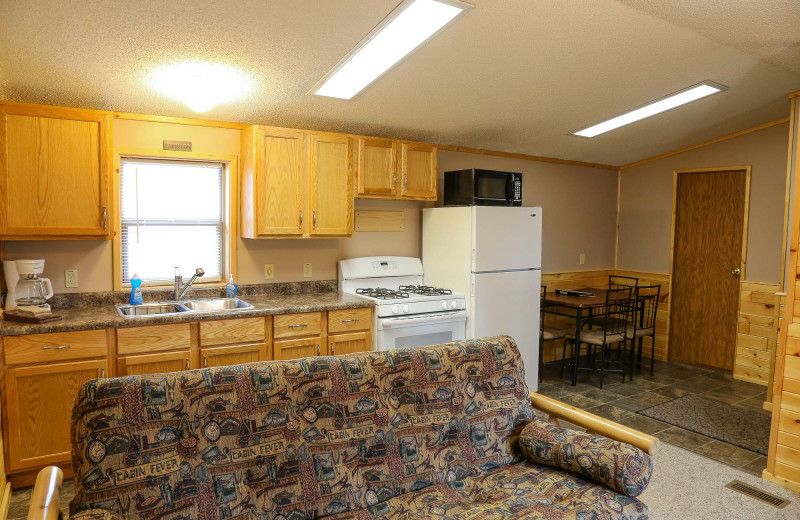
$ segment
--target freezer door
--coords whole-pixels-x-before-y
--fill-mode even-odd
[[[476,274],[472,275],[472,286],[471,313],[469,319],[469,333],[474,338],[506,334],[514,338],[521,353],[524,364],[527,383],[531,391],[537,390],[538,372],[538,345],[541,272],[537,270]]]
[[[541,268],[541,238],[542,226],[541,207],[481,207],[477,206],[472,208],[473,247],[472,256],[473,263],[472,273],[537,268]]]

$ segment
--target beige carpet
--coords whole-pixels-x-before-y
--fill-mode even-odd
[[[640,498],[649,507],[651,520],[800,520],[800,494],[789,491],[782,487],[726,465],[666,443],[662,443],[662,450],[654,459],[654,474],[650,485]],[[778,509],[723,487],[733,480],[739,480],[770,493],[775,494],[792,501],[785,509]]]

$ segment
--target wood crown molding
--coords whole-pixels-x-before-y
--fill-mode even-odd
[[[785,117],[776,120],[742,130],[736,132],[688,146],[648,158],[624,165],[620,166],[618,170],[624,170],[654,161],[658,160],[689,151],[744,135],[753,132],[768,128],[777,125],[789,122],[789,117]]]

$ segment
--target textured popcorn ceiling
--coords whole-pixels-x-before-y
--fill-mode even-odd
[[[216,61],[240,68],[255,80],[256,88],[247,99],[214,107],[204,118],[396,137],[620,165],[788,115],[787,93],[800,89],[800,5],[797,0],[472,0],[475,8],[349,102],[312,96],[307,92],[400,2],[396,0],[172,0],[168,1],[70,0],[1,0],[0,5],[0,97],[10,100],[197,118],[186,106],[156,94],[145,81],[150,70],[169,62],[196,59]],[[732,87],[729,91],[592,139],[573,137],[570,133],[707,78]]]

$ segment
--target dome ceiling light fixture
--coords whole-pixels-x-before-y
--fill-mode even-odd
[[[198,61],[167,64],[153,71],[148,78],[150,86],[163,95],[170,98],[184,103],[192,110],[199,113],[207,112],[218,104],[232,101],[243,97],[252,90],[252,80],[240,70],[224,64]]]

